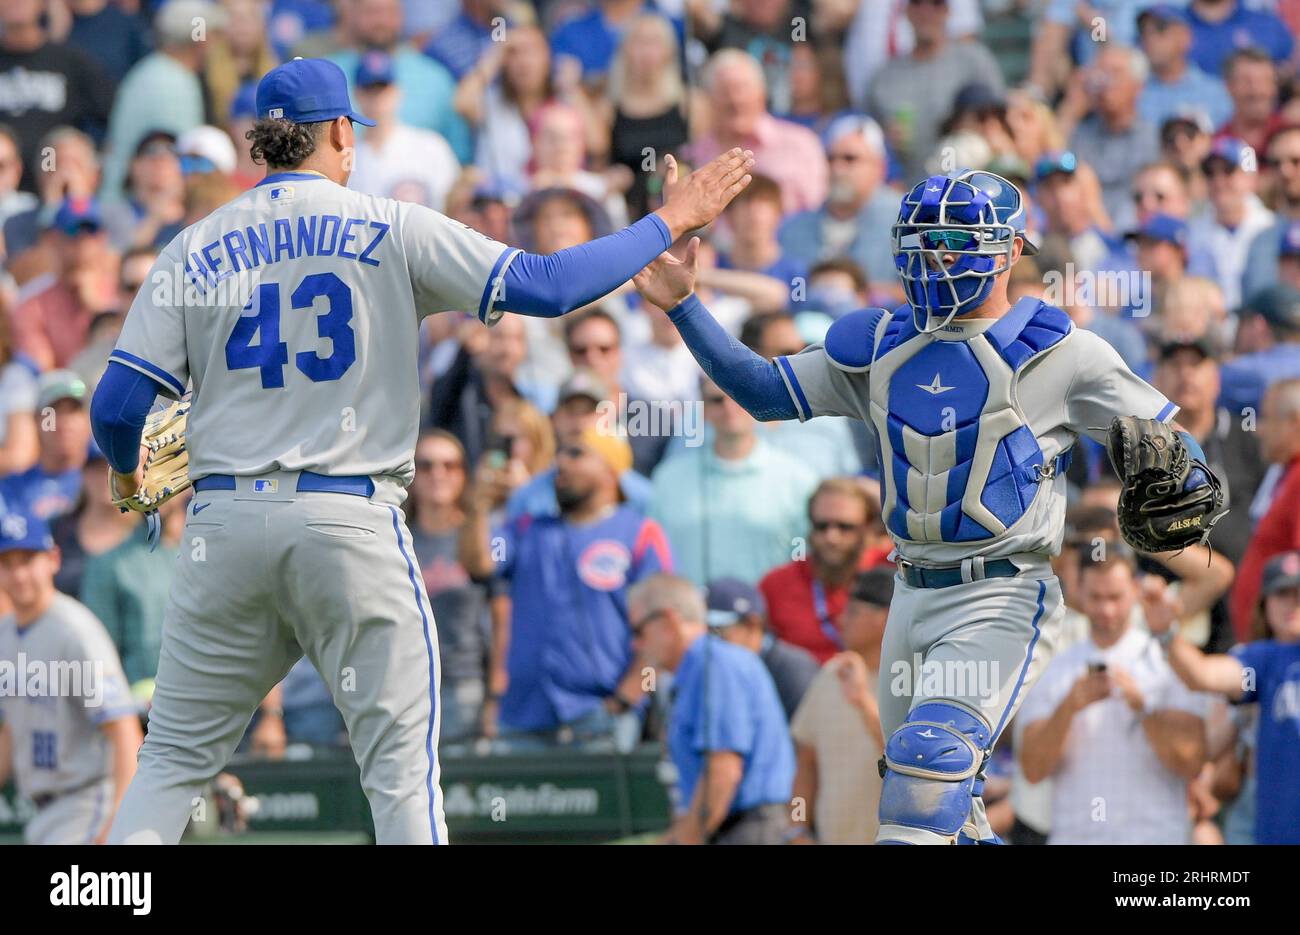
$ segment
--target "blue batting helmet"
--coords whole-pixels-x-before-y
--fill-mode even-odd
[[[1026,212],[1019,190],[1007,180],[988,171],[962,170],[949,176],[935,175],[918,184],[904,197],[893,233],[895,262],[918,330],[929,333],[945,326],[957,315],[975,308],[987,298],[996,276],[1010,268],[1015,237],[1021,237],[1025,254],[1038,252],[1025,237]],[[997,257],[1005,256],[1008,262],[999,268]],[[946,266],[944,255],[953,258]]]

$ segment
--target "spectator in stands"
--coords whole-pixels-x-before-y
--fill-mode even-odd
[[[899,194],[885,185],[886,157],[883,133],[874,119],[849,115],[833,121],[826,133],[829,188],[826,202],[818,208],[789,216],[782,225],[778,237],[787,257],[809,266],[830,258],[851,258],[865,273],[874,288],[889,293],[897,288],[890,230],[898,214]]]
[[[1191,0],[1185,12],[1191,25],[1193,39],[1191,59],[1202,71],[1212,75],[1226,73],[1233,51],[1252,47],[1262,50],[1268,59],[1280,65],[1290,59],[1295,39],[1275,14],[1261,9],[1249,9],[1239,0]]]
[[[633,180],[627,195],[629,217],[635,221],[653,209],[652,201],[662,188],[662,179],[657,170],[665,154],[681,152],[688,139],[688,128],[685,113],[687,93],[679,68],[679,46],[676,34],[669,22],[659,15],[646,13],[634,19],[624,34],[610,66],[608,83],[604,98],[596,106],[604,108],[603,125],[608,128],[608,156],[612,163],[626,167]],[[600,156],[599,146],[592,154]]]
[[[551,41],[558,67],[568,67],[561,63],[562,57],[575,60],[580,67],[583,83],[596,84],[604,80],[621,38],[625,31],[646,7],[645,0],[598,0],[590,11],[576,15],[559,25],[552,34]]]
[[[1262,481],[1265,466],[1261,457],[1256,433],[1244,430],[1241,414],[1228,412],[1217,405],[1220,383],[1218,346],[1210,336],[1182,336],[1170,330],[1160,343],[1152,384],[1179,407],[1178,422],[1201,445],[1209,464],[1224,482],[1234,508],[1221,518],[1214,528],[1213,539],[1214,548],[1235,563],[1241,560],[1251,534],[1251,521],[1247,501]]]
[[[1137,269],[1146,274],[1135,290],[1139,293],[1126,311],[1127,317],[1142,318],[1154,315],[1158,321],[1162,313],[1166,291],[1186,275],[1188,260],[1188,226],[1182,218],[1157,212],[1148,216],[1124,236],[1134,247]]]
[[[1220,129],[1216,137],[1232,137],[1240,139],[1257,151],[1263,151],[1280,124],[1280,118],[1277,110],[1279,97],[1278,76],[1276,67],[1266,54],[1255,48],[1243,48],[1233,53],[1227,61],[1224,73],[1227,88],[1233,102],[1232,116]]]
[[[796,558],[768,572],[758,584],[767,604],[769,625],[775,636],[811,652],[823,664],[845,647],[838,626],[866,548],[870,528],[880,511],[860,484],[848,478],[835,478],[822,481],[807,500],[807,521],[810,527],[806,542],[801,540]]]
[[[1158,141],[1155,127],[1141,118],[1137,108],[1137,97],[1147,77],[1146,61],[1137,49],[1107,43],[1099,51],[1092,65],[1079,70],[1061,107],[1063,121],[1069,124],[1076,122],[1069,145],[1076,156],[1094,169],[1101,184],[1103,201],[1108,215],[1119,230],[1130,226],[1135,216],[1129,197],[1129,185],[1137,170],[1158,157]]]
[[[787,643],[769,632],[766,623],[766,607],[762,596],[755,587],[733,578],[721,578],[710,582],[706,589],[707,623],[711,632],[725,641],[750,650],[759,656],[773,681],[787,719],[793,716],[819,668],[817,660],[805,650]]]
[[[1189,101],[1205,109],[1213,126],[1220,126],[1228,120],[1234,106],[1223,83],[1216,74],[1210,76],[1188,60],[1192,44],[1192,32],[1183,8],[1167,3],[1158,3],[1143,10],[1136,18],[1142,47],[1150,68],[1150,74],[1138,100],[1138,110],[1142,120],[1155,127],[1159,127]]]
[[[762,439],[752,416],[722,392],[712,381],[701,378],[704,418],[713,431],[712,444],[691,447],[661,462],[652,475],[653,492],[649,514],[665,529],[680,574],[701,586],[716,577],[730,576],[755,584],[767,570],[788,560],[802,531],[804,505],[816,482],[816,475],[794,454],[779,450]]]
[[[466,569],[476,579],[496,575],[510,586],[511,610],[508,632],[492,643],[493,669],[504,665],[509,683],[499,701],[501,736],[517,747],[551,743],[612,741],[618,718],[634,717],[643,697],[641,664],[633,652],[626,591],[635,582],[673,567],[668,545],[660,526],[620,501],[619,477],[631,467],[631,451],[623,439],[598,432],[593,425],[558,449],[555,486],[560,516],[523,516],[494,532],[495,544],[488,542],[487,493],[476,484],[469,501],[466,528],[469,547],[461,549]]]
[[[90,452],[82,468],[80,490],[76,505],[73,510],[55,519],[50,528],[60,552],[60,567],[55,576],[55,585],[61,592],[80,599],[87,560],[92,557],[114,549],[123,543],[141,523],[141,515],[132,511],[124,512],[113,503],[109,487],[109,469],[104,455],[96,446]]]
[[[866,109],[880,122],[902,166],[904,179],[909,181],[925,177],[925,162],[931,155],[939,138],[941,125],[951,112],[959,91],[970,84],[979,83],[1000,94],[1005,83],[997,62],[987,48],[977,41],[950,42],[947,34],[948,0],[908,0],[906,14],[915,36],[915,46],[908,55],[896,57],[881,67],[872,80]]]
[[[103,135],[113,94],[113,83],[105,78],[99,66],[79,49],[53,42],[47,32],[44,4],[39,0],[7,0],[0,8],[0,85],[8,89],[0,98],[0,121],[11,125],[19,137],[23,165],[22,188],[30,192],[38,192],[38,173],[49,165],[39,145],[46,134],[60,126],[71,125],[90,134],[97,139]]]
[[[824,202],[827,192],[827,170],[824,152],[815,134],[805,128],[774,117],[767,110],[763,73],[760,65],[753,57],[737,49],[723,49],[712,57],[705,71],[704,84],[712,108],[713,124],[712,132],[693,141],[690,148],[691,159],[701,164],[732,147],[741,146],[754,152],[755,171],[773,178],[781,187],[784,211],[788,213],[815,208]]]
[[[507,0],[462,0],[458,14],[434,33],[424,48],[424,53],[446,68],[458,82],[487,54],[499,30],[496,22],[499,16],[502,27],[509,23],[508,15],[510,4]]]
[[[831,659],[817,674],[791,723],[797,766],[792,800],[804,808],[792,810],[788,840],[794,843],[844,844],[874,844],[877,832],[881,779],[877,766],[885,746],[877,704],[881,643],[893,594],[894,573],[882,568],[859,573],[839,622],[845,650]]]
[[[205,123],[205,103],[201,76],[208,49],[208,39],[226,28],[227,16],[221,7],[206,0],[173,0],[157,12],[153,23],[157,49],[134,65],[119,86],[108,124],[108,151],[104,169],[103,194],[108,200],[120,196],[127,175],[128,161],[143,137],[151,130],[160,129],[179,135]],[[203,32],[196,33],[196,21],[204,25]]]
[[[620,229],[627,225],[627,207],[622,193],[632,181],[627,173],[618,168],[599,173],[586,170],[588,120],[583,110],[569,104],[557,101],[546,104],[537,112],[533,126],[531,167],[528,180],[531,190],[558,188],[572,189],[583,193],[600,204],[614,227]]]
[[[85,384],[70,371],[57,370],[43,374],[38,384],[36,411],[39,427],[39,454],[36,464],[24,472],[11,475],[0,481],[0,501],[17,504],[43,521],[52,522],[60,516],[73,510],[79,498],[83,469],[92,443]]]
[[[1255,194],[1258,178],[1255,151],[1242,141],[1231,137],[1222,137],[1215,141],[1212,151],[1203,162],[1203,170],[1207,180],[1211,214],[1193,220],[1189,227],[1189,250],[1198,248],[1214,256],[1218,282],[1228,308],[1235,309],[1241,304],[1240,287],[1250,245],[1258,234],[1273,227],[1274,217]]]
[[[266,29],[269,0],[223,0],[224,11],[227,15],[226,28],[212,38],[204,64],[203,77],[208,100],[208,114],[226,115],[240,87],[250,81],[256,82],[280,62],[271,45],[271,39]]]
[[[1007,121],[1010,126],[1017,153],[1026,165],[1032,169],[1043,157],[1051,153],[1062,151],[1065,147],[1065,138],[1057,124],[1055,112],[1027,88],[1018,88],[1007,91]]]
[[[518,25],[508,29],[504,43],[495,43],[460,81],[455,91],[454,104],[456,111],[475,131],[477,140],[472,162],[493,182],[505,184],[519,191],[527,190],[527,166],[531,158],[531,125],[539,109],[558,95],[552,77],[550,49],[541,30],[533,26]]]
[[[36,375],[27,361],[17,358],[13,340],[13,324],[4,300],[0,297],[0,478],[26,471],[35,464],[39,450],[36,418],[37,386]]]
[[[1100,186],[1092,169],[1081,164],[1073,152],[1058,151],[1043,155],[1034,166],[1034,197],[1044,212],[1043,249],[1061,252],[1073,259],[1080,271],[1094,271],[1117,245],[1111,238],[1108,216],[1101,201]]]
[[[551,418],[558,448],[580,437],[586,428],[597,426],[602,416],[598,407],[610,399],[609,389],[593,371],[584,368],[576,370],[559,388],[557,404]],[[555,482],[556,468],[552,466],[535,474],[523,485],[512,492],[506,504],[506,520],[513,521],[524,515],[539,516],[558,516],[560,512],[556,499]],[[648,510],[651,494],[651,483],[646,477],[630,468],[619,475],[620,495],[630,507],[643,514]]]
[[[104,0],[66,0],[70,18],[67,34],[63,41],[95,60],[114,89],[133,65],[150,51],[150,38],[147,27],[138,12],[127,12],[121,4]]]
[[[1140,590],[1131,551],[1112,545],[1103,561],[1094,561],[1088,552],[1081,554],[1080,599],[1089,623],[1089,638],[1054,657],[1017,715],[1025,721],[1020,761],[1030,782],[1053,777],[1051,844],[1186,844],[1190,836],[1186,789],[1205,761],[1205,699],[1190,693],[1175,676],[1155,639],[1131,623]],[[1098,815],[1099,801],[1106,812]]]
[[[111,246],[119,252],[137,247],[162,248],[180,231],[185,213],[185,181],[177,148],[177,135],[165,130],[152,130],[142,137],[128,166],[123,201],[114,202],[104,218]]]
[[[806,127],[822,137],[832,121],[850,110],[843,52],[834,42],[794,42],[790,48],[789,80],[790,96],[788,111],[776,113],[779,117]]]
[[[265,176],[265,168],[253,160],[246,134],[251,131],[256,121],[255,91],[257,85],[251,82],[242,86],[232,101],[226,126],[228,132],[235,145],[236,155],[236,167],[231,178],[243,191],[256,185]]]
[[[455,83],[444,67],[403,41],[403,12],[399,0],[352,0],[352,8],[347,23],[349,33],[347,46],[328,57],[342,68],[349,79],[356,74],[360,56],[371,51],[384,51],[392,56],[396,83],[401,89],[400,118],[404,123],[441,134],[462,162],[469,161],[473,153],[469,128],[453,106]]]
[[[157,677],[164,615],[184,529],[190,494],[186,492],[170,500],[160,510],[162,528],[157,546],[151,543],[145,523],[136,523],[131,534],[115,546],[86,556],[79,599],[101,620],[120,656],[128,682],[131,686]]]
[[[73,198],[63,201],[52,219],[51,229],[58,262],[57,278],[18,306],[13,314],[17,345],[42,370],[66,366],[85,345],[90,322],[96,312],[116,306],[116,257],[109,248],[98,203],[94,198]]]
[[[373,195],[421,204],[441,212],[445,210],[446,198],[460,172],[459,162],[447,141],[437,132],[408,125],[400,119],[402,91],[396,82],[395,59],[385,51],[368,51],[361,56],[354,79],[358,106],[375,123],[357,143],[356,165],[349,179],[349,188]]]
[[[1280,283],[1250,296],[1238,316],[1237,341],[1239,356],[1223,365],[1221,403],[1237,418],[1259,414],[1264,394],[1270,384],[1285,379],[1300,378],[1300,289]]]
[[[1300,291],[1300,222],[1293,221],[1286,226],[1282,233],[1278,259],[1278,284]]]
[[[707,610],[696,586],[684,578],[656,575],[634,585],[628,596],[628,614],[635,644],[648,665],[673,674],[672,703],[667,726],[667,748],[677,772],[675,816],[661,843],[680,844],[780,844],[786,827],[794,770],[794,755],[780,700],[770,675],[754,653],[709,634],[705,621]]]
[[[1203,204],[1208,195],[1202,172],[1203,159],[1209,154],[1212,145],[1214,128],[1204,110],[1190,105],[1183,105],[1160,125],[1161,160],[1177,167],[1184,175],[1192,199],[1195,204]]]
[[[807,279],[807,264],[785,254],[776,234],[782,220],[782,198],[780,186],[768,176],[756,174],[749,186],[732,201],[723,213],[730,232],[730,248],[719,254],[719,268],[734,269],[765,275],[780,281],[787,290],[793,289],[799,280]]]
[[[1239,644],[1227,655],[1206,655],[1180,636],[1177,628],[1179,605],[1157,586],[1144,596],[1147,622],[1155,640],[1164,646],[1172,670],[1191,690],[1220,693],[1238,705],[1257,702],[1259,721],[1256,740],[1254,774],[1256,778],[1254,837],[1255,844],[1300,844],[1300,758],[1300,713],[1297,709],[1300,684],[1300,553],[1289,551],[1274,555],[1263,568],[1254,615],[1255,628],[1266,626],[1273,636]]]
[[[482,583],[473,581],[459,561],[458,547],[465,521],[464,500],[468,484],[468,470],[463,447],[453,435],[440,429],[423,434],[415,448],[415,474],[405,509],[414,552],[437,625],[441,668],[441,741],[449,743],[476,737],[486,694],[485,677],[488,659],[485,591]]]
[[[1278,258],[1282,238],[1288,225],[1293,221],[1300,220],[1300,125],[1288,125],[1278,130],[1269,141],[1267,147],[1265,186],[1272,190],[1273,200],[1270,206],[1275,212],[1276,224],[1257,235],[1249,250],[1242,282],[1242,297],[1248,300],[1263,289],[1275,284],[1278,276]]]
[[[1264,567],[1273,556],[1300,548],[1300,379],[1285,379],[1274,383],[1267,389],[1258,422],[1258,430],[1262,457],[1273,467],[1263,481],[1249,512],[1256,521],[1252,538],[1239,565],[1231,599],[1233,628],[1239,640],[1248,640]]]
[[[37,196],[31,192],[23,191],[18,188],[23,172],[23,165],[21,147],[22,141],[15,129],[7,124],[0,124],[0,229],[15,215],[35,209],[39,203]],[[0,235],[0,262],[5,258],[5,243]]]

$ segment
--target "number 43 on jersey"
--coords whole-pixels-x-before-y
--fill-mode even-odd
[[[295,353],[295,367],[314,382],[338,380],[356,359],[355,334],[350,324],[353,315],[352,290],[333,272],[308,275],[290,294],[290,307],[294,310],[310,310],[320,296],[326,299],[327,311],[317,316],[317,336],[330,339],[331,353],[323,358],[315,348]],[[280,340],[281,296],[279,283],[261,283],[245,307],[246,313],[237,320],[225,347],[226,365],[231,370],[258,368],[263,388],[283,388],[289,352],[286,343]]]

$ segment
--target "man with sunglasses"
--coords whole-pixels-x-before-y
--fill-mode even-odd
[[[1200,250],[1214,257],[1218,283],[1223,293],[1225,308],[1233,310],[1241,304],[1241,281],[1251,243],[1259,233],[1273,226],[1274,216],[1257,195],[1259,172],[1255,150],[1239,139],[1222,136],[1214,142],[1211,152],[1202,162],[1212,214],[1196,218],[1189,226],[1188,251]]]
[[[755,417],[766,420],[839,415],[867,420],[880,450],[883,515],[895,547],[898,577],[883,645],[879,707],[886,745],[878,843],[996,843],[981,797],[985,765],[1001,733],[1049,661],[1064,612],[1060,585],[1049,564],[1063,538],[1069,451],[1081,435],[1106,444],[1113,418],[1135,416],[1142,432],[1161,437],[1178,408],[1130,371],[1102,338],[1074,327],[1065,312],[1029,295],[1012,306],[1006,295],[1013,263],[1037,248],[1025,238],[1025,211],[1017,188],[989,172],[964,170],[924,180],[904,197],[894,231],[896,266],[910,302],[894,310],[862,309],[836,320],[823,341],[794,356],[767,361],[732,340],[692,295],[696,246],[689,244],[684,261],[665,253],[634,280],[643,298],[666,309],[705,370]],[[1192,464],[1183,488],[1220,490],[1195,440],[1179,433]],[[1211,528],[1223,505],[1216,495],[1194,522]]]

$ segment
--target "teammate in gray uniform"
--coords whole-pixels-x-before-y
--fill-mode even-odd
[[[269,163],[264,181],[182,232],[166,247],[132,306],[92,406],[92,421],[123,495],[136,489],[140,425],[157,392],[176,398],[192,385],[188,441],[193,498],[166,615],[148,734],[137,773],[112,830],[113,842],[176,842],[200,789],[226,764],[259,701],[305,653],[325,679],[344,718],[380,842],[446,843],[437,756],[439,671],[435,624],[399,507],[411,478],[418,425],[418,330],[423,316],[440,311],[474,312],[490,325],[507,309],[550,317],[589,303],[626,281],[684,232],[709,222],[748,182],[752,155],[735,149],[679,182],[670,164],[665,207],[618,234],[547,257],[522,254],[422,206],[347,190],[355,143],[352,121],[370,123],[352,110],[342,70],[327,61],[297,59],[273,69],[259,82],[252,152]],[[181,278],[185,294],[170,291]]]
[[[879,708],[887,743],[878,843],[996,843],[980,798],[984,765],[997,739],[1049,659],[1064,610],[1060,587],[1048,563],[1063,541],[1068,451],[1080,434],[1104,442],[1111,418],[1121,414],[1166,421],[1176,407],[1125,367],[1117,353],[1093,333],[1075,329],[1066,313],[1033,298],[1011,305],[1006,296],[1010,267],[1033,246],[1024,238],[1024,209],[1015,186],[992,173],[964,171],[923,181],[904,197],[894,232],[896,264],[910,302],[895,310],[861,309],[836,320],[821,343],[767,362],[729,338],[694,295],[694,243],[681,261],[667,254],[635,279],[642,296],[667,311],[707,374],[755,416],[765,420],[837,415],[865,420],[878,446],[884,519],[896,547],[898,579],[883,642]]]
[[[53,578],[59,567],[59,552],[44,521],[22,512],[0,512],[0,588],[13,604],[13,612],[0,618],[0,730],[0,751],[9,750],[12,762],[0,761],[0,786],[12,771],[19,792],[33,803],[37,811],[23,830],[28,844],[102,844],[117,807],[134,772],[143,732],[117,653],[102,623],[81,603],[56,591]]]

